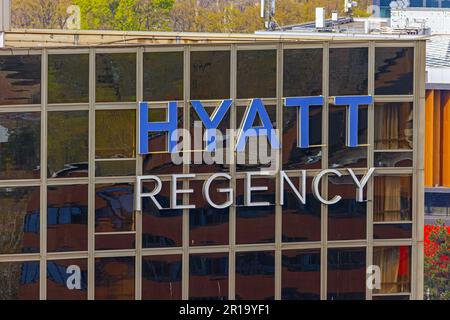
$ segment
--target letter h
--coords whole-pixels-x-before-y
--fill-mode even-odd
[[[139,107],[139,143],[138,141],[139,154],[144,155],[149,153],[148,138],[148,134],[151,132],[168,132],[168,151],[175,154],[177,145],[178,138],[177,127],[178,117],[177,106],[177,102],[168,102],[168,121],[164,122],[148,122],[148,112],[149,108],[147,102],[140,102]]]

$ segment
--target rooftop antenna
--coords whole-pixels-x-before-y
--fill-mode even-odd
[[[275,0],[260,0],[261,2],[261,16],[264,20],[266,32],[267,31],[275,30],[277,28],[277,24],[274,18],[275,12]]]

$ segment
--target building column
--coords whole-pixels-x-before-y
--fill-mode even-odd
[[[433,187],[433,157],[434,123],[434,90],[428,90],[426,94],[425,120],[425,133],[426,131],[425,140],[425,187]]]
[[[442,158],[441,162],[442,170],[442,185],[446,187],[450,187],[450,91],[443,91],[441,96],[443,109],[442,107]]]

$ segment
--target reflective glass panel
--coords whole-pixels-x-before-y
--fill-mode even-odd
[[[189,298],[192,300],[228,300],[228,253],[217,253],[215,254],[198,254],[190,255],[189,268],[190,272],[189,279]]]
[[[282,300],[320,300],[320,249],[315,249],[313,250],[284,250],[282,256]]]
[[[0,180],[15,179],[40,179],[40,144],[41,119],[39,111],[31,113],[0,113]]]
[[[40,271],[39,261],[28,261],[24,262],[0,262],[0,300],[39,300],[39,269]]]
[[[88,247],[88,185],[69,185],[65,186],[49,186],[47,192],[47,250],[51,252],[87,251]]]
[[[47,261],[47,300],[87,300],[87,284],[88,278],[87,263],[87,259],[74,259],[70,260],[61,260]]]
[[[166,255],[164,256],[146,256],[142,257],[142,300],[181,300],[182,296],[182,255]]]
[[[194,190],[194,192],[190,197],[190,203],[197,207],[189,210],[190,239],[189,245],[193,246],[218,245],[223,245],[228,244],[229,228],[229,208],[223,209],[217,209],[208,204],[203,195],[203,187],[204,181],[195,180],[190,182],[190,188]],[[226,193],[221,193],[217,191],[220,188],[230,188],[230,181],[221,180],[215,180],[210,186],[209,193],[211,201],[217,204],[222,204],[229,200],[229,198]]]
[[[359,95],[367,95],[368,91],[368,48],[330,48],[329,53],[329,84],[330,96]]]
[[[136,53],[106,53],[104,54],[96,54],[96,102],[119,102],[136,101]]]
[[[376,239],[412,239],[412,223],[399,224],[399,223],[388,224],[382,223],[384,224],[375,224],[373,227],[373,238]]]
[[[112,161],[95,161],[96,169],[96,176],[99,177],[124,176],[136,176],[136,160],[124,160],[118,161],[114,160]]]
[[[2,55],[0,58],[0,92],[2,93],[0,96],[0,105],[13,105],[36,104],[41,104],[41,55],[28,55],[8,56]]]
[[[381,268],[381,289],[374,289],[374,293],[399,293],[410,292],[411,288],[411,247],[407,246],[403,246],[399,247],[373,247],[373,263]]]
[[[162,206],[163,210],[159,210],[158,208],[150,198],[143,198],[142,201],[142,242],[143,248],[168,247],[182,247],[182,218],[183,210],[179,209],[165,209],[170,207],[170,182],[163,182],[161,191],[155,197],[158,202]],[[142,192],[147,193],[155,189],[155,185],[151,182],[144,183]],[[182,195],[177,199],[181,201]]]
[[[410,221],[412,218],[412,176],[374,176],[374,221]]]
[[[144,101],[158,101],[183,100],[183,70],[184,52],[154,52],[150,53],[144,53]]]
[[[135,257],[116,257],[114,258],[95,258],[95,300],[135,300]]]
[[[284,57],[283,62],[284,66],[283,77],[283,97],[310,96],[322,95],[322,81],[323,59],[323,48],[318,48],[316,49],[288,49],[284,50]]]
[[[236,152],[236,167],[239,172],[258,171],[264,168],[273,168],[278,162],[279,150],[273,149],[267,136],[263,134],[259,136],[251,136],[246,139],[245,150]],[[242,128],[244,124],[244,117],[251,106],[236,106],[236,123],[238,128]],[[265,105],[264,107],[271,122],[272,126],[275,130],[277,129],[277,112],[276,105]],[[262,126],[260,114],[255,117],[252,127],[253,128]],[[280,133],[276,131],[276,135],[280,139]]]
[[[367,214],[367,202],[356,202],[356,186],[351,176],[343,176],[339,178],[330,174],[329,178],[328,193],[328,198],[331,199],[337,195],[341,196],[342,198],[338,203],[328,206],[328,240],[349,240],[366,239],[366,222]],[[366,194],[367,188],[364,188],[364,199],[368,199]],[[363,177],[360,176],[356,176],[359,180]]]
[[[275,179],[257,179],[253,177],[251,183],[253,187],[268,187],[268,191],[252,192],[251,201],[254,202],[269,202],[270,206],[245,206],[244,180],[240,179],[236,181],[237,186],[236,189],[236,217],[236,243],[241,244],[266,243],[273,243],[275,239]]]
[[[98,234],[95,237],[95,250],[116,250],[135,249],[135,234],[124,233],[126,234],[104,234],[106,235]]]
[[[366,293],[366,248],[334,248],[332,249],[328,249],[328,261],[327,284],[328,300],[361,300],[365,299]]]
[[[48,55],[48,103],[85,103],[89,102],[89,54],[57,54],[57,55]]]
[[[183,173],[183,165],[174,164],[172,158],[174,155],[168,152],[168,143],[167,145],[168,134],[164,132],[158,132],[156,133],[149,133],[148,138],[149,151],[150,153],[144,156],[143,163],[143,171],[145,175],[154,175]],[[149,121],[154,122],[167,121],[167,107],[163,108],[156,108],[150,107],[149,112]],[[183,128],[183,117],[184,113],[182,108],[178,108],[178,128]],[[178,158],[182,156],[179,152],[176,155]]]
[[[16,187],[14,188],[0,188],[0,254],[37,253],[40,247],[40,191],[39,187]]]
[[[96,112],[96,132],[95,136],[96,148],[96,158],[99,159],[124,158],[133,158],[136,154],[136,116],[134,110],[100,110]]]
[[[230,120],[231,106],[230,108],[218,126],[215,139],[216,145],[216,152],[206,152],[206,129],[195,110],[191,107],[190,116],[191,149],[191,159],[190,172],[195,173],[212,173],[222,171],[228,171],[229,165],[230,151],[231,140],[229,133],[227,130],[231,128]],[[204,106],[205,110],[208,114],[211,117],[217,109],[216,105],[211,107]]]
[[[68,112],[49,112],[48,115],[48,170],[48,178],[69,177],[87,177],[88,173],[89,131],[89,111],[70,111]]]
[[[284,204],[282,208],[282,242],[289,242],[320,241],[321,235],[321,203],[313,196],[311,188],[312,179],[308,178],[306,184],[306,204],[303,204],[286,181],[284,183]],[[301,190],[300,183],[300,178],[296,177],[290,177],[290,179],[294,185],[299,190]]]
[[[412,47],[398,48],[390,47],[381,48],[375,48],[375,95],[388,95],[413,94],[414,68],[414,48]]]
[[[274,252],[243,252],[241,253],[236,253],[236,283],[235,287],[236,295],[236,300],[274,300],[275,282],[274,275],[275,271],[274,258]]]
[[[276,94],[277,50],[242,50],[237,52],[237,98],[272,98],[276,97]]]
[[[406,103],[391,103],[375,104],[374,111],[375,109],[375,118],[374,120],[377,125],[375,127],[375,150],[407,150],[413,148],[413,107],[412,103],[404,102]]]
[[[191,64],[190,68],[191,72],[191,99],[200,100],[212,100],[225,99],[230,97],[230,51],[199,51],[197,52],[191,52]]]
[[[131,184],[122,183],[118,184],[100,184],[96,185],[95,196],[95,232],[110,232],[135,231],[134,203],[134,186]]]
[[[300,169],[317,169],[321,168],[322,154],[322,149],[320,145],[322,144],[322,107],[312,106],[309,110],[309,148],[299,148],[299,129],[298,108],[290,107],[283,107],[283,142],[282,147],[283,169],[287,170]]]
[[[413,167],[413,153],[411,150],[406,152],[374,152],[374,161],[375,167]]]
[[[340,106],[330,105],[329,116],[329,168],[336,168],[342,167],[347,168],[362,168],[367,167],[367,146],[354,147],[352,148],[346,146],[347,132],[347,106]],[[360,106],[358,114],[358,144],[361,145],[367,144],[367,136],[368,114],[367,106]]]

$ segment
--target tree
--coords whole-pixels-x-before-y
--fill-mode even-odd
[[[169,30],[170,20],[170,12],[174,4],[174,0],[74,0],[75,4],[79,6],[81,10],[81,29],[126,30],[151,31],[149,30],[165,31]]]
[[[72,4],[72,0],[14,0],[12,3],[11,21],[13,26],[18,28],[53,29],[63,29],[69,16],[66,9]]]
[[[444,221],[438,221],[435,226],[431,227],[429,233],[428,238],[425,242],[425,256],[424,277],[426,298],[441,300],[449,300],[450,298],[450,228],[445,226]]]

